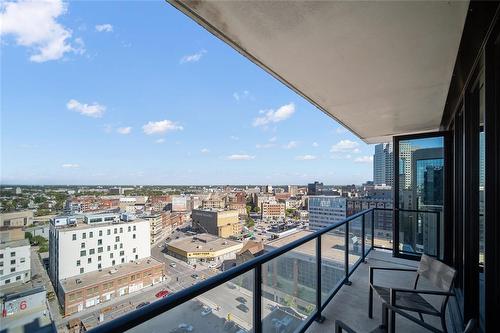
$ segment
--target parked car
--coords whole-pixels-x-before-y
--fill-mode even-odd
[[[235,284],[231,282],[227,282],[226,285],[229,289],[236,289],[236,285]]]
[[[158,298],[162,298],[168,295],[169,293],[169,291],[167,290],[162,290],[158,292],[154,295]]]
[[[235,308],[237,308],[241,311],[245,313],[246,313],[250,310],[249,309],[245,304],[240,304]]]
[[[202,311],[201,314],[203,316],[205,316],[211,313],[212,313],[212,308],[207,306],[204,306]]]
[[[192,325],[186,323],[182,323],[178,325],[178,328],[186,332],[192,332],[194,329]]]
[[[200,278],[199,277],[197,274],[192,274],[191,277],[196,280]]]
[[[136,309],[138,309],[150,304],[150,302],[143,302],[139,303],[136,307]]]
[[[169,264],[170,267],[175,268],[176,267],[176,263],[174,262],[173,262]]]
[[[240,296],[236,298],[236,302],[237,301],[241,303],[246,303],[247,301],[244,297]]]

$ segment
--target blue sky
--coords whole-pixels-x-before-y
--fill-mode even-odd
[[[317,180],[330,184],[359,184],[372,178],[372,161],[373,147],[365,144],[299,96],[165,2],[102,2],[84,1],[65,3],[55,1],[48,3],[2,2],[1,125],[1,180],[3,184],[301,184]]]

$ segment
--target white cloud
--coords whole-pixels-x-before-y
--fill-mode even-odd
[[[198,52],[193,54],[183,56],[180,60],[180,64],[195,62],[198,62],[203,56],[207,51],[203,49]]]
[[[174,131],[183,130],[183,126],[178,125],[178,124],[179,123],[168,120],[161,120],[163,121],[159,121],[153,122],[151,121],[146,124],[142,127],[145,134],[149,135],[156,134],[165,134],[165,133]]]
[[[353,161],[360,163],[369,163],[373,162],[373,156],[360,156],[362,157],[358,157]]]
[[[201,153],[206,154],[210,152],[210,150],[206,148],[204,148],[200,150]]]
[[[91,117],[98,118],[102,117],[106,109],[106,107],[97,103],[89,104],[83,104],[78,101],[74,99],[71,99],[66,105],[69,110],[75,111],[83,115]]]
[[[165,142],[165,139],[163,138],[159,138],[161,139],[158,139],[154,142],[157,144],[161,144]]]
[[[130,134],[132,130],[132,127],[121,127],[116,130],[119,134],[127,135],[125,134]]]
[[[255,159],[255,156],[248,155],[244,154],[234,154],[226,157],[227,160],[251,160]]]
[[[282,146],[286,149],[292,149],[297,147],[298,143],[297,141],[292,141],[288,142],[286,145]]]
[[[253,100],[253,98],[248,90],[245,90],[241,92],[235,92],[233,93],[233,97],[238,103],[240,100],[249,99]]]
[[[299,155],[301,156],[296,156],[295,160],[304,160],[302,161],[309,160],[316,160],[317,158],[316,156],[312,155]]]
[[[95,25],[95,30],[99,32],[112,32],[113,30],[113,26],[110,24],[98,24],[100,25]]]
[[[336,144],[331,147],[330,152],[354,152],[356,153],[360,151],[357,147],[360,145],[358,143],[350,140],[341,140]]]
[[[317,142],[313,142],[312,145],[314,147],[319,147],[319,144]]]
[[[290,103],[280,107],[276,111],[272,109],[268,110],[262,110],[258,112],[264,116],[258,117],[254,119],[253,124],[254,127],[261,126],[265,126],[272,123],[277,123],[287,119],[291,117],[295,111],[295,107],[294,103]]]
[[[275,135],[273,138],[272,136],[269,140],[269,142],[276,142],[277,141],[277,137]]]
[[[239,137],[235,136],[230,136],[230,139],[236,141],[240,140],[239,139]]]
[[[66,164],[62,164],[61,167],[64,168],[79,168],[79,164],[69,163],[64,163]]]
[[[0,17],[0,35],[9,34],[15,36],[16,44],[30,48],[33,53],[30,57],[30,61],[41,63],[47,61],[61,59],[66,53],[71,52],[79,54],[84,53],[83,42],[81,39],[75,39],[76,45],[71,45],[71,41],[72,31],[57,22],[57,18],[67,12],[67,5],[60,0],[53,0],[49,1],[34,1],[2,2]]]
[[[343,127],[339,127],[336,129],[336,133],[341,134],[346,133],[349,131],[345,128]]]

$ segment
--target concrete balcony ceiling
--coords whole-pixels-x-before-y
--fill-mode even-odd
[[[242,54],[348,128],[368,144],[384,141],[394,135],[437,130],[440,124],[468,8],[468,1],[422,1],[408,2],[386,1],[183,1],[169,0],[170,3]]]

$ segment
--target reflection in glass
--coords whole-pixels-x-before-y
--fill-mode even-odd
[[[262,265],[262,321],[263,332],[284,332],[284,330],[292,332],[301,327],[309,316],[313,315],[316,309],[316,285],[317,281],[316,272],[316,240],[312,240]]]
[[[434,255],[442,253],[441,247],[443,242],[437,237],[442,238],[443,218],[444,186],[444,137],[434,137],[432,138],[418,139],[399,141],[399,209],[401,209],[399,216],[399,236],[400,242],[399,247],[400,251],[411,253],[423,253]],[[419,212],[409,212],[404,210],[414,210]]]

